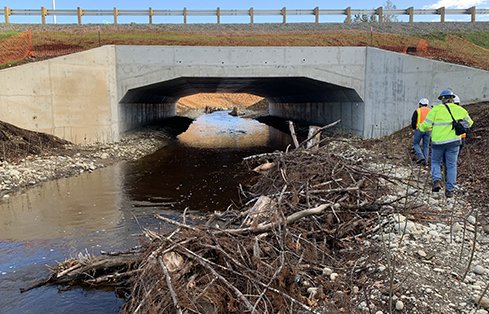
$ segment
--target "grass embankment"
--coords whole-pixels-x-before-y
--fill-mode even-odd
[[[14,31],[10,31],[8,32],[0,32],[0,41],[8,38],[18,34],[19,33]]]
[[[372,46],[394,51],[403,52],[409,47],[416,47],[421,38],[427,41],[428,49],[424,56],[435,59],[489,69],[489,51],[485,48],[489,47],[489,32],[465,33],[452,34],[439,32],[421,35],[414,35],[371,32],[356,30],[276,32],[258,31],[211,31],[207,32],[197,31],[141,31],[96,30],[83,32],[65,31],[34,31],[33,36],[33,47],[35,52],[39,50],[42,56],[44,50],[68,49],[83,50],[107,44],[125,44],[203,46]]]
[[[385,33],[356,30],[329,30],[280,32],[266,31],[173,31],[151,30],[103,29],[93,28],[93,29],[54,31],[32,31],[32,56],[37,59],[53,57],[110,44],[139,45],[170,45],[193,46],[370,46],[405,53],[408,47],[416,47],[420,40],[425,39],[427,46],[427,50],[418,54],[429,58],[468,65],[489,70],[489,32],[446,33],[437,31],[427,34],[405,34]],[[14,33],[0,33],[0,45],[3,38],[14,35]]]

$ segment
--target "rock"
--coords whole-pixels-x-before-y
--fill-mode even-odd
[[[400,311],[404,309],[404,303],[402,301],[398,300],[395,305],[396,310]]]
[[[472,297],[473,302],[477,304],[479,301],[480,299],[480,306],[485,309],[488,309],[489,311],[489,299],[488,297],[484,297],[480,298],[480,295],[477,294]]]
[[[383,312],[379,310],[380,311],[375,312],[375,314],[383,314]]]
[[[463,230],[463,226],[458,223],[454,223],[452,226],[452,232],[455,233],[456,233]]]
[[[367,305],[365,301],[362,301],[358,306],[359,309],[363,311],[364,310],[367,308]]]
[[[109,154],[107,153],[102,153],[100,156],[101,159],[105,159],[109,158]]]
[[[420,257],[425,258],[427,256],[426,252],[422,250],[418,250],[417,253]]]
[[[333,272],[330,268],[327,267],[323,268],[323,272],[322,270],[323,275],[328,276],[330,276]]]
[[[480,265],[476,265],[472,271],[476,274],[481,275],[486,274],[488,271],[484,267]]]
[[[338,276],[338,274],[337,273],[333,273],[329,275],[331,276],[330,277],[331,281],[335,281],[335,280]]]
[[[468,222],[473,225],[476,223],[476,218],[473,216],[469,216],[467,219]]]

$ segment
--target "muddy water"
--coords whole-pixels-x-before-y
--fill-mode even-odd
[[[257,121],[229,116],[225,111],[199,117],[185,133],[180,134],[177,141],[157,152],[138,161],[120,164],[70,178],[45,183],[22,194],[14,195],[0,204],[0,313],[117,313],[123,302],[111,291],[95,291],[76,289],[60,292],[57,287],[49,286],[36,289],[23,294],[19,294],[19,288],[28,286],[46,274],[46,265],[52,265],[82,251],[97,255],[102,251],[115,251],[137,246],[137,237],[142,227],[158,230],[166,227],[153,219],[152,214],[159,213],[168,216],[178,216],[185,207],[197,211],[223,210],[230,204],[239,202],[237,185],[249,181],[250,175],[240,163],[242,157],[252,154],[282,149],[289,143],[286,135]]]

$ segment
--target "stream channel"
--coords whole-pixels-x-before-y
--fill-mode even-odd
[[[84,252],[99,256],[101,251],[111,252],[128,249],[138,244],[138,237],[143,227],[158,230],[169,227],[152,218],[155,212],[169,217],[179,217],[185,208],[200,213],[226,209],[232,202],[239,202],[238,185],[248,183],[252,175],[241,162],[242,158],[249,155],[283,149],[289,144],[289,136],[273,128],[254,120],[231,116],[225,111],[218,111],[211,114],[202,115],[191,124],[187,131],[181,134],[167,146],[152,154],[133,162],[124,162],[74,177],[47,182],[12,196],[7,200],[0,202],[0,313],[118,313],[123,303],[112,291],[76,289],[62,291],[56,286],[45,286],[21,294],[18,289],[27,287],[48,274],[47,266]]]

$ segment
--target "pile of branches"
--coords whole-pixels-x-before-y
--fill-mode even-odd
[[[110,256],[72,260],[58,265],[45,283],[80,284],[92,286],[113,285],[127,300],[122,310],[127,313],[245,313],[356,312],[350,301],[355,286],[362,286],[368,278],[368,263],[383,253],[363,244],[366,235],[377,228],[377,212],[382,205],[378,200],[387,192],[382,183],[392,179],[362,167],[361,161],[333,154],[325,148],[314,150],[298,149],[292,152],[246,158],[244,162],[261,173],[254,185],[242,193],[247,201],[243,206],[213,214],[205,226],[188,224],[184,213],[179,221],[156,215],[158,219],[175,226],[171,233],[161,234],[146,230],[142,246],[137,250]]]

